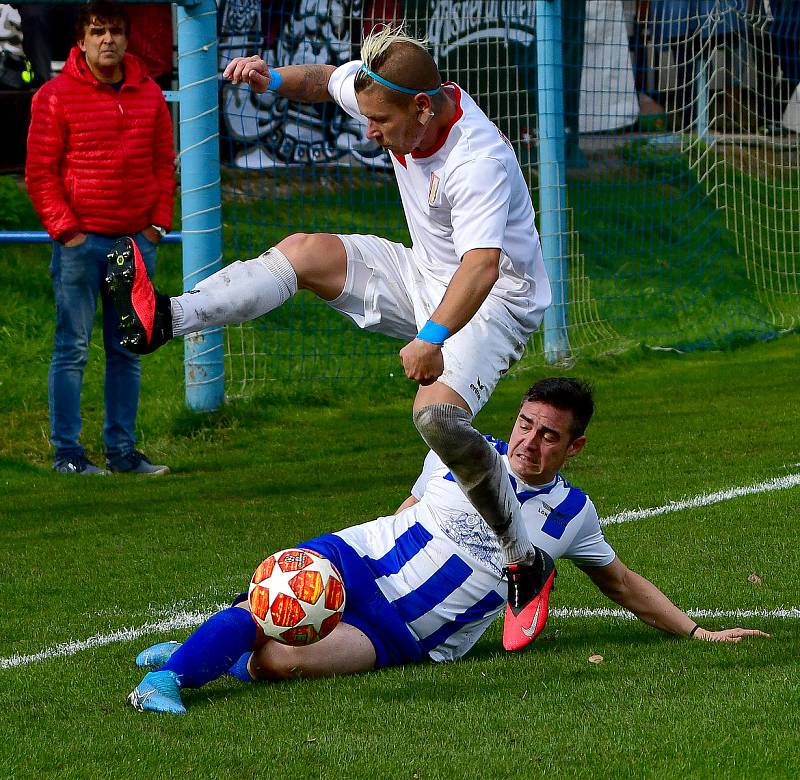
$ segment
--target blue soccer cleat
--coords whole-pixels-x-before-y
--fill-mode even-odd
[[[178,680],[178,676],[171,670],[148,672],[138,686],[132,691],[127,700],[129,704],[139,711],[161,712],[175,714],[187,714],[181,699]]]
[[[160,668],[182,644],[173,640],[156,644],[147,648],[139,653],[135,660],[137,666],[143,668]]]

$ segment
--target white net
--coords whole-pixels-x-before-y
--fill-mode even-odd
[[[646,3],[616,0],[561,0],[566,176],[565,248],[568,253],[565,284],[568,339],[575,356],[621,350],[635,344],[688,349],[770,337],[799,323],[798,259],[800,220],[800,100],[796,90],[800,77],[800,2],[768,0],[666,0]],[[254,97],[239,89],[223,91],[223,124],[227,127],[226,214],[229,258],[253,256],[292,231],[370,232],[409,241],[387,159],[349,118],[331,107],[296,106],[269,96]],[[538,100],[549,76],[537,70],[536,2],[528,0],[301,0],[270,4],[268,14],[253,22],[253,14],[226,12],[226,17],[262,26],[264,45],[246,31],[228,37],[230,54],[253,48],[274,65],[314,61],[336,64],[358,56],[358,41],[377,22],[406,20],[410,33],[427,38],[443,73],[473,96],[511,141],[530,184],[535,207],[539,201]],[[229,388],[233,390],[289,376],[351,377],[396,371],[397,343],[359,332],[320,303],[302,295],[256,324],[227,329]],[[529,361],[542,359],[541,337],[532,342]]]

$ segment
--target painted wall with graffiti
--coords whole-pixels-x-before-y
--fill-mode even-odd
[[[240,168],[263,169],[277,166],[319,164],[351,164],[353,160],[371,167],[390,168],[388,157],[378,145],[365,138],[364,128],[332,103],[309,105],[289,101],[273,93],[255,94],[246,86],[225,84],[221,89],[221,107],[223,131],[229,138],[228,162]],[[398,21],[401,17],[399,4],[368,0],[368,11],[364,13],[364,0],[297,0],[293,2],[272,2],[262,7],[259,0],[224,0],[220,14],[220,68],[236,56],[260,54],[270,66],[317,63],[338,65],[358,57],[360,40],[375,22]]]

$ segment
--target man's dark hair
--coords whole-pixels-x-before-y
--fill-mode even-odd
[[[569,411],[573,414],[573,423],[571,431],[573,439],[583,435],[590,421],[594,411],[593,391],[589,384],[581,380],[564,377],[549,377],[537,381],[524,395],[522,403],[529,401],[546,403],[558,409]]]
[[[121,21],[126,37],[130,36],[130,20],[124,5],[110,0],[93,0],[95,1],[80,5],[76,23],[75,33],[77,41],[84,39],[85,28],[90,26],[94,19],[107,24],[117,21]]]

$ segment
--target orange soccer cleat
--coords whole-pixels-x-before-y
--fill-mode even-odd
[[[508,601],[504,620],[503,645],[506,650],[512,651],[521,649],[531,643],[543,629],[547,621],[549,597],[556,574],[554,562],[550,555],[537,548],[528,558],[518,563],[508,565],[504,570],[508,581]]]

